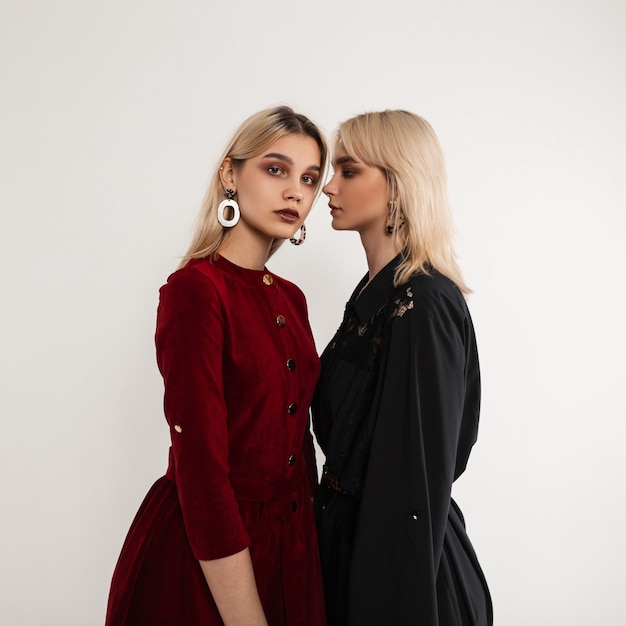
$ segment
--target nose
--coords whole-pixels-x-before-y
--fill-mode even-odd
[[[291,192],[287,195],[287,199],[291,200],[295,200],[298,203],[302,202],[304,198],[303,194],[300,192]]]
[[[298,203],[302,202],[304,198],[304,195],[301,190],[300,187],[294,184],[292,188],[285,190],[285,198],[289,200],[293,200]]]
[[[337,186],[335,182],[336,177],[338,173],[337,171],[333,171],[331,177],[323,187],[322,192],[329,197],[329,199],[333,196],[337,195]]]

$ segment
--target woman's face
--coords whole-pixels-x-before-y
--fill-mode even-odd
[[[323,191],[329,198],[332,220],[332,227],[337,230],[354,230],[362,234],[368,231],[384,234],[385,225],[389,212],[388,204],[390,199],[389,187],[385,175],[381,169],[375,166],[371,166],[349,156],[343,146],[339,143],[332,163],[334,172],[329,182],[324,186]]]
[[[315,196],[316,184],[321,174],[320,151],[316,141],[311,137],[299,134],[289,134],[278,140],[256,157],[248,159],[240,167],[233,167],[229,158],[222,165],[222,181],[226,188],[230,185],[236,192],[241,214],[238,230],[247,229],[254,234],[273,239],[286,239],[294,235],[304,221],[310,211]]]

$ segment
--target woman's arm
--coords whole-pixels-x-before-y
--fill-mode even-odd
[[[165,413],[170,426],[176,485],[187,535],[193,554],[199,562],[222,619],[227,626],[266,626],[267,622],[261,606],[248,547],[250,542],[230,480],[228,412],[224,399],[222,365],[224,345],[224,325],[220,297],[210,280],[198,270],[190,269],[177,272],[161,291],[156,338],[158,363],[165,382]]]
[[[256,586],[249,550],[247,549],[233,555],[209,561],[200,561],[201,567],[225,626],[267,626],[268,624],[263,611]]]
[[[413,294],[396,313],[388,339],[386,359],[381,372],[378,404],[373,408],[376,419],[355,538],[351,576],[351,614],[356,625],[367,626],[388,622],[417,623],[427,626],[438,625],[436,580],[441,560],[465,402],[467,358],[464,306],[460,295],[424,277],[413,282],[407,293]]]

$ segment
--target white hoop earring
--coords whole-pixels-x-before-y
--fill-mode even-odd
[[[298,239],[295,238],[295,235],[288,240],[294,245],[300,245],[305,241],[306,237],[306,228],[304,224],[304,222],[300,227],[300,235]]]
[[[225,192],[226,199],[221,202],[220,203],[217,208],[217,219],[222,226],[226,228],[230,228],[236,225],[240,218],[240,211],[238,203],[233,199],[235,192],[231,189],[226,189]],[[233,215],[231,219],[226,219],[225,212],[226,207],[231,207],[232,209]]]

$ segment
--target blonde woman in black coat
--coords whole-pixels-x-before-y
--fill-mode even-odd
[[[366,253],[368,271],[349,298],[341,326],[322,356],[322,373],[313,406],[314,429],[327,459],[315,504],[329,626],[492,626],[491,596],[466,531],[463,516],[451,496],[452,484],[464,470],[477,435],[480,398],[480,374],[474,329],[464,296],[469,292],[454,256],[444,163],[440,145],[428,122],[405,110],[362,114],[339,125],[333,158],[334,176],[323,189],[329,200],[333,229],[358,231]]]

